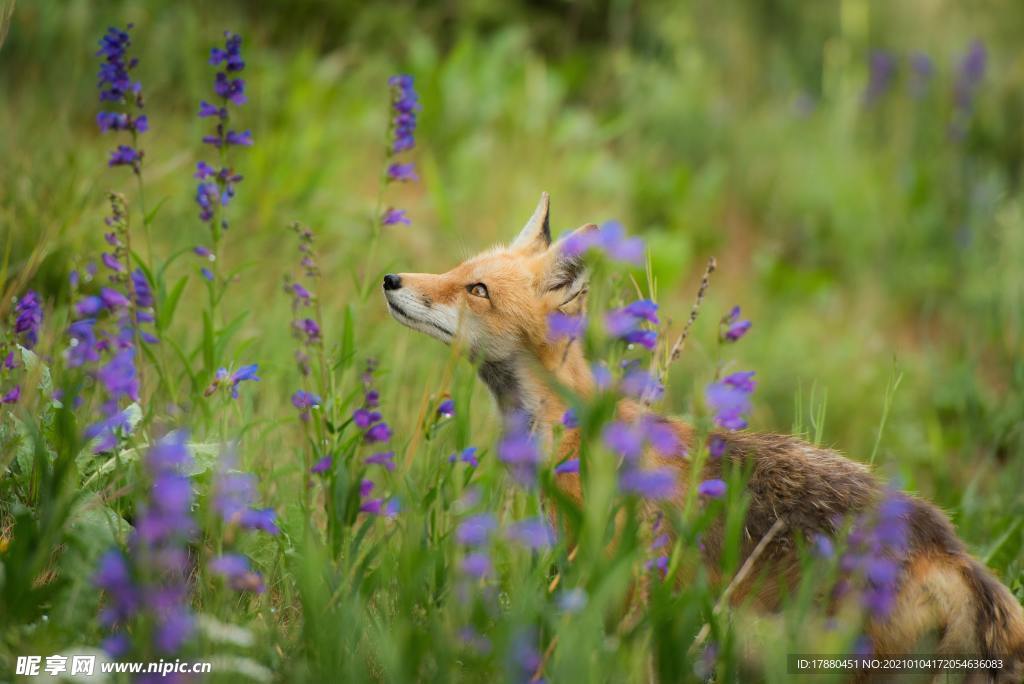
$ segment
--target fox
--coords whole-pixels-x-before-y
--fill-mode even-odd
[[[579,454],[579,429],[562,429],[557,445],[551,441],[568,407],[560,386],[583,398],[595,395],[595,379],[579,339],[551,339],[547,317],[554,312],[578,315],[584,312],[589,280],[584,259],[566,242],[599,229],[590,222],[552,243],[549,194],[543,192],[534,212],[511,244],[495,246],[442,273],[389,273],[383,277],[382,290],[389,314],[399,323],[448,345],[459,344],[468,354],[506,422],[526,416],[537,438],[556,463]],[[900,493],[908,537],[893,607],[886,618],[869,622],[865,630],[874,656],[909,654],[922,644],[932,643],[936,654],[1002,659],[1002,667],[972,674],[971,681],[1024,682],[1024,610],[1006,586],[970,553],[941,509],[914,494]],[[793,436],[739,431],[713,431],[712,436],[726,444],[723,457],[707,460],[697,481],[719,477],[727,462],[748,468],[746,487],[750,502],[744,525],[742,558],[748,559],[762,541],[756,581],[745,582],[729,597],[732,603],[749,600],[756,610],[772,611],[801,574],[798,547],[815,535],[838,536],[843,521],[877,508],[888,490],[866,465]],[[617,416],[622,421],[656,420],[669,427],[687,449],[695,444],[695,429],[681,419],[651,414],[645,405],[629,398],[618,401]],[[649,450],[643,456],[644,466],[672,466],[678,473],[672,502],[681,506],[690,485],[690,460]],[[714,561],[723,545],[721,528],[706,531],[702,546],[712,578],[717,580]],[[578,473],[555,474],[556,487],[579,504],[583,495]]]

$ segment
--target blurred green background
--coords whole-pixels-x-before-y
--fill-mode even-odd
[[[885,1],[468,2],[244,2],[20,0],[0,55],[0,242],[10,246],[8,277],[25,279],[51,303],[64,300],[69,269],[100,251],[107,189],[122,189],[134,200],[131,173],[104,165],[115,138],[96,132],[95,44],[107,26],[130,23],[152,130],[145,135],[147,199],[162,203],[155,250],[162,255],[208,241],[194,203],[194,167],[205,126],[194,114],[212,87],[206,56],[225,28],[243,34],[249,102],[238,115],[257,143],[236,155],[241,183],[223,253],[230,267],[245,267],[225,306],[229,315],[250,309],[236,362],[260,361],[264,381],[255,411],[269,424],[284,414],[294,381],[287,298],[280,293],[281,275],[295,266],[288,223],[299,219],[316,231],[330,293],[325,305],[327,335],[338,334],[344,304],[354,302],[360,311],[359,351],[386,359],[386,393],[397,398],[396,428],[413,426],[421,388],[440,377],[446,351],[390,321],[377,295],[358,301],[354,283],[367,271],[436,271],[515,233],[544,189],[551,193],[557,230],[615,218],[648,241],[661,305],[679,330],[708,256],[719,263],[695,338],[670,378],[668,408],[688,412],[697,375],[710,364],[716,318],[738,302],[755,326],[736,352],[740,366],[758,371],[754,428],[781,432],[807,422],[812,402],[827,396],[824,442],[865,461],[875,445],[887,392],[900,374],[876,461],[883,474],[945,506],[974,550],[984,553],[1004,529],[1012,535],[996,549],[1010,578],[1020,576],[1020,529],[1006,523],[1024,514],[1024,217],[1021,188],[1024,147],[1024,6],[1014,2]],[[388,118],[386,78],[397,71],[414,74],[423,105],[415,158],[423,181],[389,191],[388,203],[409,209],[413,226],[389,229],[383,239],[385,263],[364,263]],[[252,448],[247,459],[272,471],[281,467],[282,430],[266,430],[262,449]],[[491,410],[473,414],[482,436],[496,428]],[[200,323],[182,312],[175,326],[195,336]],[[202,301],[203,288],[194,276],[185,300]],[[199,266],[188,256],[173,268],[193,274]]]

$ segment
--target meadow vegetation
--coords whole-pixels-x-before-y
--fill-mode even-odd
[[[11,672],[17,655],[98,651],[129,660],[213,660],[212,681],[648,681],[787,681],[786,653],[843,653],[858,650],[871,599],[828,617],[814,599],[833,592],[849,556],[843,540],[808,540],[806,577],[772,618],[716,606],[740,563],[744,472],[731,472],[647,530],[637,510],[658,505],[657,487],[624,485],[611,405],[632,372],[656,408],[694,423],[796,434],[872,464],[881,477],[946,509],[970,550],[1024,600],[1024,135],[1024,67],[1018,49],[1024,12],[1012,3],[897,2],[589,3],[104,2],[14,2],[6,37],[0,44],[0,321],[0,671]],[[595,221],[610,238],[586,251],[593,272],[587,329],[581,333],[591,359],[609,368],[615,388],[572,406],[585,435],[585,506],[552,498],[565,529],[547,526],[554,467],[526,434],[506,431],[470,360],[390,319],[379,288],[386,272],[443,272],[476,251],[513,239],[543,191],[550,192],[555,235]],[[717,582],[698,562],[701,531],[723,519],[727,542]],[[717,266],[678,360],[669,360],[712,256]],[[617,516],[626,521],[613,552],[605,551]],[[629,600],[637,583],[647,586],[647,603]],[[715,458],[704,443],[685,458]]]

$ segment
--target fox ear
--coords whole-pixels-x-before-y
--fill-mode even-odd
[[[579,244],[585,236],[599,229],[595,224],[586,224],[561,239],[548,250],[548,261],[541,287],[541,295],[555,298],[554,306],[568,313],[578,313],[575,309],[582,308],[583,296],[587,292],[588,275],[582,253],[573,248],[573,244]]]
[[[530,252],[537,252],[547,249],[551,243],[549,212],[550,206],[548,192],[543,192],[533,214],[525,225],[512,245],[513,249],[524,249]]]

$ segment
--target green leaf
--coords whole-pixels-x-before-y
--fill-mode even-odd
[[[219,359],[224,358],[224,353],[230,340],[238,331],[250,313],[247,311],[241,314],[232,321],[223,329],[218,334],[215,349],[215,357]]]
[[[157,308],[157,328],[162,331],[167,329],[172,321],[177,307],[185,287],[188,281],[188,275],[181,277],[175,284],[166,298],[161,302]]]
[[[156,215],[169,198],[166,196],[159,200],[156,204],[144,217],[144,225],[147,226],[151,225]]]
[[[350,365],[355,352],[355,330],[353,310],[352,304],[350,303],[345,306],[341,346],[338,360],[334,367],[334,371],[345,371]]]
[[[204,310],[203,319],[202,352],[203,354],[204,366],[208,374],[212,374],[215,368],[215,350],[214,327],[210,312]]]

